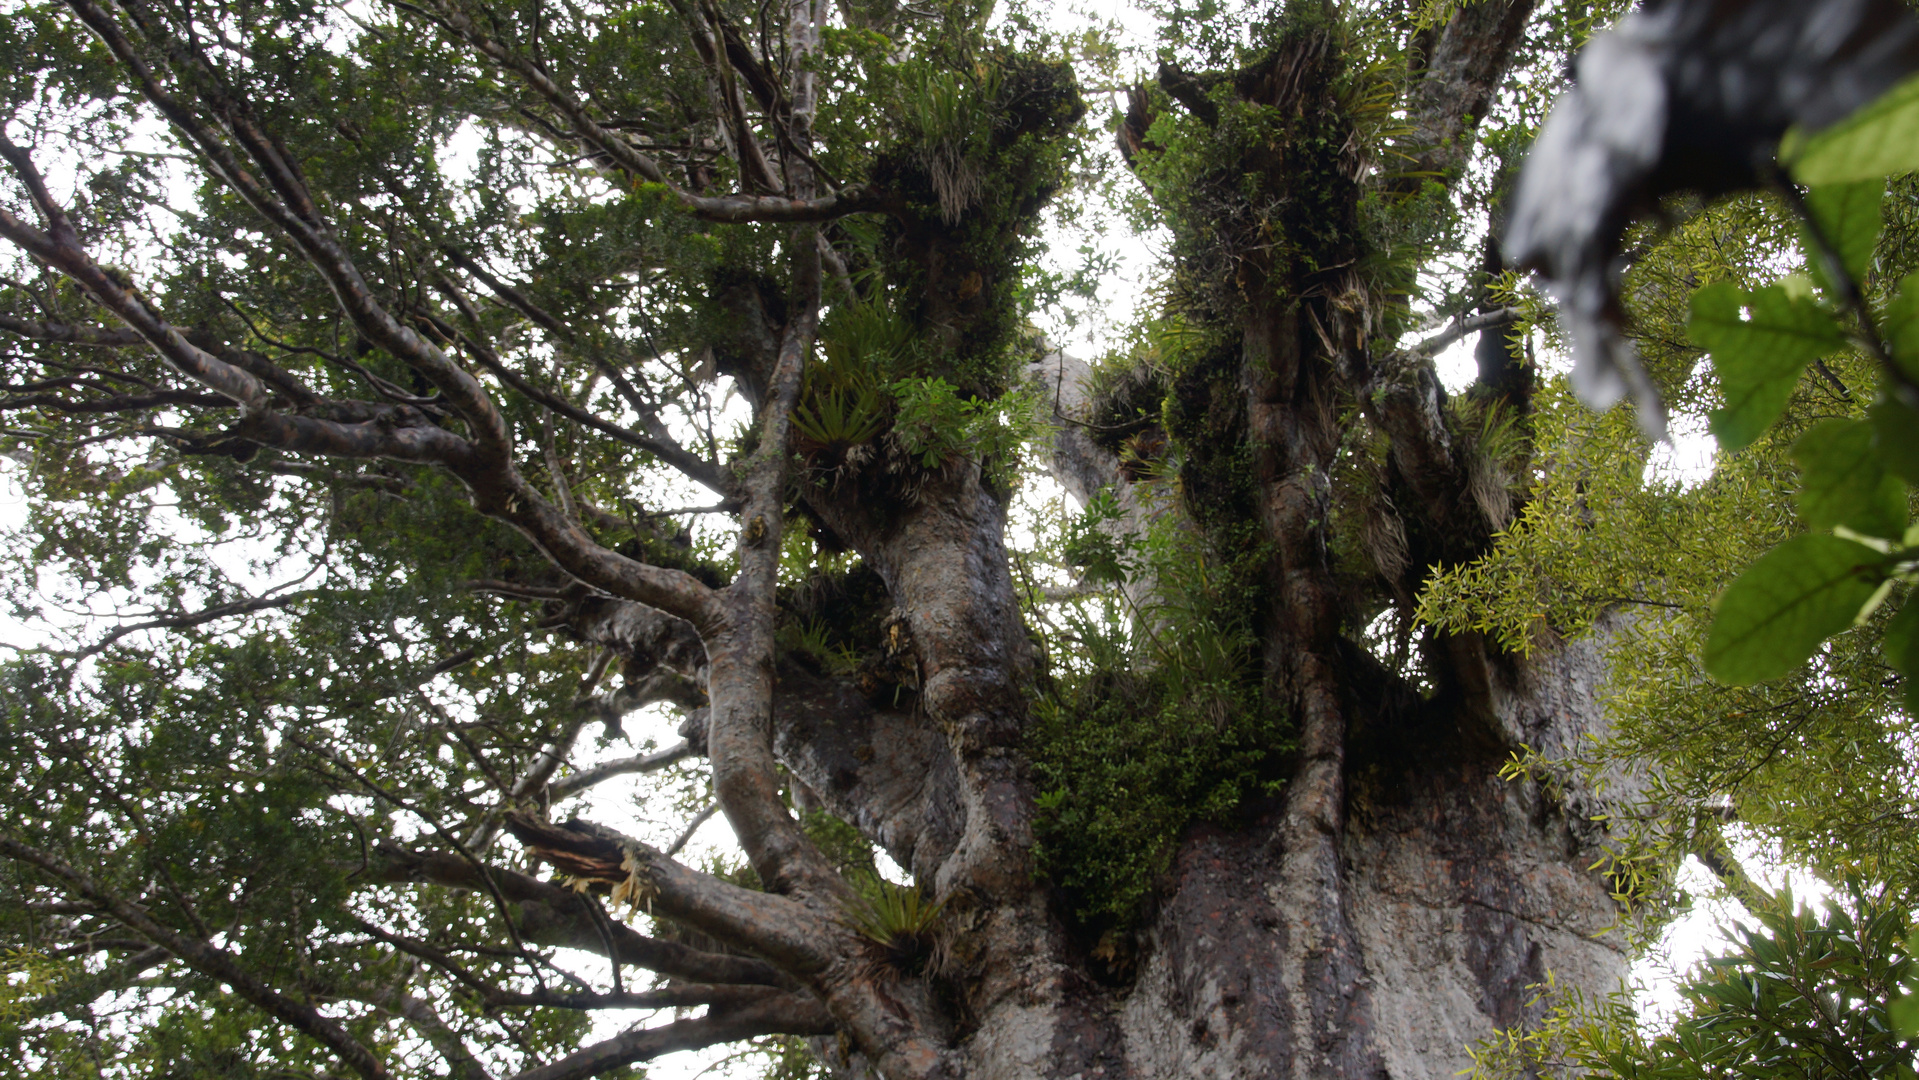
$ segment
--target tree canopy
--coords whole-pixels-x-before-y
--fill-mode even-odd
[[[1819,1016],[1871,1075],[1912,1075],[1888,996],[1914,980],[1905,939],[1918,886],[1909,547],[1908,275],[1919,270],[1919,184],[1859,147],[1911,141],[1898,96],[1799,162],[1861,159],[1720,201],[1679,194],[1626,235],[1628,324],[1677,429],[1718,437],[1709,477],[1674,477],[1625,411],[1588,412],[1553,367],[1567,347],[1551,301],[1500,259],[1501,206],[1574,51],[1626,5],[1509,0],[1165,6],[1151,54],[1096,26],[1067,30],[1030,8],[954,2],[193,3],[17,0],[6,7],[0,121],[0,441],[27,500],[3,538],[14,649],[0,666],[0,1040],[26,1076],[622,1076],[671,1051],[738,1043],[771,1075],[1011,1076],[1119,1066],[1115,1017],[1163,961],[1194,844],[1268,829],[1278,914],[1245,914],[1324,972],[1277,971],[1289,1031],[1314,1031],[1369,985],[1347,833],[1383,835],[1421,770],[1510,828],[1521,861],[1602,866],[1554,895],[1565,915],[1647,929],[1676,904],[1672,867],[1697,854],[1754,908],[1759,925],[1667,1043],[1583,998],[1519,1006],[1544,954],[1514,928],[1480,967],[1485,1068],[1674,1075],[1789,1026],[1830,987],[1768,999],[1755,980],[1838,968],[1864,1009]],[[1109,209],[1165,251],[1141,310],[1116,312],[1105,356],[1064,357],[1043,331],[1098,300],[1102,263],[1045,247]],[[1853,890],[1835,913],[1803,914],[1748,880],[1727,837],[1758,843]],[[1767,572],[1787,567],[1822,613],[1781,631]],[[694,866],[682,848],[718,812],[739,846]],[[1357,1075],[1342,1051],[1288,1044],[1300,1074]],[[1433,357],[1477,334],[1474,377],[1447,389]],[[577,814],[611,790],[631,801],[634,836]],[[1041,1052],[1015,1045],[1040,1002],[1055,1013]],[[1207,1011],[1166,1023],[1208,1047]]]

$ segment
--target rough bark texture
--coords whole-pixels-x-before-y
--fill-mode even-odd
[[[1623,976],[1627,960],[1621,936],[1605,933],[1620,914],[1603,877],[1591,870],[1606,836],[1590,819],[1601,808],[1590,791],[1572,790],[1557,804],[1534,786],[1500,780],[1498,769],[1522,744],[1550,753],[1569,747],[1603,723],[1596,690],[1604,677],[1603,640],[1595,637],[1521,660],[1489,656],[1477,640],[1453,639],[1439,649],[1457,684],[1430,703],[1393,698],[1392,679],[1349,646],[1333,650],[1341,684],[1343,761],[1336,776],[1306,755],[1298,771],[1321,780],[1274,801],[1243,828],[1197,827],[1180,845],[1161,906],[1143,937],[1136,978],[1129,987],[1092,991],[1110,1011],[1103,1024],[1053,1025],[1060,1041],[1099,1047],[1054,1060],[1083,1062],[1086,1075],[1153,1077],[1446,1077],[1467,1066],[1466,1047],[1500,1028],[1528,1022],[1531,987],[1551,972],[1562,984],[1607,989]],[[1116,460],[1068,424],[1055,435],[1054,473],[1069,490],[1120,482]],[[1335,788],[1337,830],[1305,833],[1308,858],[1298,850],[1300,804],[1315,804]],[[1058,400],[1083,400],[1069,381],[1086,373],[1068,358],[1052,357],[1041,367],[1069,379]],[[1328,948],[1328,924],[1350,935]],[[1323,906],[1302,913],[1302,896]]]
[[[1154,923],[1139,980],[1124,1006],[1124,1035],[1136,1075],[1144,1077],[1265,1077],[1323,1075],[1440,1079],[1467,1067],[1466,1047],[1500,1028],[1526,1022],[1530,988],[1551,972],[1565,985],[1610,987],[1623,975],[1627,959],[1619,936],[1601,934],[1619,915],[1603,880],[1590,871],[1600,837],[1578,808],[1552,805],[1538,790],[1498,779],[1499,754],[1465,752],[1456,728],[1444,738],[1419,739],[1360,753],[1347,777],[1346,828],[1338,843],[1346,919],[1354,929],[1358,972],[1350,996],[1309,999],[1315,1010],[1344,1024],[1310,1048],[1295,1043],[1294,999],[1278,973],[1324,963],[1298,942],[1276,886],[1285,872],[1282,813],[1277,807],[1245,831],[1199,830],[1181,847],[1170,897]],[[1535,660],[1506,699],[1502,718],[1542,746],[1580,737],[1599,715],[1593,692],[1602,673],[1594,646],[1584,644]],[[1289,1063],[1322,1056],[1336,1040],[1347,1043],[1347,1064],[1335,1070],[1298,1070]]]

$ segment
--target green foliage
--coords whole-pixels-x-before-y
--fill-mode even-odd
[[[1035,403],[1030,392],[1006,394],[991,400],[964,397],[956,387],[938,377],[901,379],[890,387],[898,406],[893,434],[902,450],[927,469],[939,469],[965,458],[1004,469],[1015,462],[1016,451],[1031,439],[1036,421]]]
[[[1800,468],[1803,480],[1798,502],[1802,520],[1812,529],[1843,527],[1871,537],[1899,537],[1905,530],[1907,512],[1905,487],[1888,473],[1876,448],[1873,426],[1863,421],[1833,418],[1812,426],[1793,444],[1792,453]]]
[[[1864,605],[1881,589],[1883,555],[1872,547],[1836,536],[1812,534],[1795,538],[1775,548],[1746,569],[1719,599],[1704,657],[1707,671],[1730,684],[1752,683],[1782,676],[1799,667],[1825,639],[1852,625]]]
[[[946,950],[942,920],[947,900],[934,901],[915,884],[899,884],[887,880],[871,870],[851,875],[858,892],[858,900],[848,905],[845,912],[848,923],[874,947],[880,959],[904,974],[916,975],[929,970],[937,973],[944,965]]]
[[[886,421],[878,392],[868,387],[855,391],[835,387],[818,394],[796,406],[793,416],[793,425],[803,437],[820,447],[848,447],[869,442],[883,430]]]
[[[1911,680],[1893,675],[1919,670],[1919,611],[1912,611],[1911,483],[1919,479],[1919,439],[1901,382],[1910,339],[1913,213],[1908,178],[1813,172],[1803,218],[1790,199],[1743,198],[1700,208],[1656,238],[1627,279],[1627,298],[1655,375],[1686,416],[1709,414],[1721,449],[1710,476],[1674,483],[1615,420],[1564,413],[1560,389],[1548,386],[1535,413],[1538,450],[1533,500],[1486,558],[1436,574],[1421,598],[1421,616],[1452,630],[1478,629],[1521,651],[1563,636],[1592,635],[1607,651],[1610,731],[1554,762],[1517,761],[1512,773],[1545,780],[1572,770],[1599,787],[1630,773],[1631,799],[1608,819],[1610,868],[1639,916],[1654,918],[1685,903],[1666,870],[1691,853],[1708,859],[1755,912],[1759,925],[1736,931],[1728,951],[1688,977],[1686,1012],[1675,1026],[1642,1023],[1626,997],[1584,1001],[1546,987],[1543,1021],[1480,1047],[1476,1076],[1912,1076],[1911,1030],[1901,1028],[1912,980],[1907,921],[1918,885],[1911,820],[1915,774]],[[1727,861],[1726,834],[1735,829],[1769,857],[1809,867],[1828,881],[1860,881],[1836,909],[1813,915],[1766,896]],[[1698,346],[1710,350],[1711,378],[1693,374]],[[1867,347],[1873,338],[1890,345],[1890,366]]]
[[[1135,606],[1118,599],[1084,601],[1062,609],[1054,687],[1038,701],[1026,744],[1039,791],[1038,852],[1040,865],[1062,892],[1069,910],[1114,970],[1124,969],[1131,933],[1181,833],[1194,822],[1227,821],[1246,801],[1278,791],[1279,764],[1290,748],[1288,723],[1262,694],[1253,618],[1258,592],[1248,586],[1258,564],[1256,552],[1224,550],[1168,518],[1142,538],[1122,532],[1116,502],[1103,496],[1071,525],[1068,557],[1088,558],[1088,579],[1127,585],[1133,578],[1154,581],[1153,594]]]
[[[1810,188],[1804,197],[1811,221],[1802,224],[1802,248],[1815,251],[1818,246],[1803,234],[1805,229],[1816,225],[1824,241],[1840,259],[1840,264],[1855,282],[1866,280],[1883,226],[1883,202],[1886,186],[1883,176],[1875,176],[1852,182],[1821,185]],[[1830,290],[1835,285],[1823,259],[1813,259],[1808,265],[1814,279],[1822,288]]]
[[[1872,897],[1854,888],[1844,902],[1815,911],[1794,905],[1789,893],[1754,912],[1754,924],[1727,927],[1727,949],[1694,968],[1680,984],[1684,1012],[1669,1031],[1645,1032],[1624,994],[1593,1000],[1547,985],[1539,990],[1547,1014],[1531,1029],[1508,1031],[1475,1046],[1470,1080],[1504,1080],[1521,1076],[1616,1077],[1620,1080],[1848,1080],[1912,1080],[1918,1028],[1905,1019],[1919,985],[1907,910],[1883,897]]]
[[[797,1036],[778,1036],[769,1040],[765,1051],[768,1061],[765,1072],[761,1074],[762,1080],[832,1080],[832,1073],[813,1053],[804,1039]]]
[[[1906,156],[1919,97],[1909,81],[1846,121],[1809,140],[1790,140],[1782,153],[1801,181],[1812,185],[1802,235],[1824,296],[1816,295],[1803,277],[1745,293],[1726,281],[1706,287],[1693,296],[1689,334],[1710,353],[1727,402],[1713,417],[1713,431],[1727,449],[1743,448],[1779,419],[1806,365],[1847,345],[1843,316],[1861,319],[1860,331],[1890,348],[1886,395],[1864,420],[1831,420],[1805,431],[1793,448],[1801,466],[1799,504],[1809,527],[1882,538],[1870,546],[1837,536],[1808,535],[1779,546],[1747,569],[1720,600],[1706,651],[1707,670],[1730,683],[1749,683],[1782,676],[1801,665],[1826,638],[1865,618],[1896,581],[1911,580],[1913,561],[1906,534],[1907,495],[1895,478],[1919,479],[1919,462],[1910,409],[1898,389],[1909,384],[1919,341],[1913,332],[1919,290],[1908,277],[1879,313],[1843,310],[1852,294],[1835,285],[1841,271],[1857,286],[1865,283],[1882,223],[1883,174],[1914,165]],[[1902,666],[1908,660],[1902,649],[1887,654]]]
[[[1095,494],[1082,513],[1068,521],[1060,555],[1065,564],[1080,569],[1083,582],[1096,585],[1120,585],[1137,575],[1141,567],[1136,543],[1123,534],[1117,534],[1114,526],[1123,519],[1123,511],[1111,489],[1107,488]]]
[[[800,815],[801,827],[833,865],[857,884],[877,875],[873,845],[853,826],[822,810],[811,810]]]
[[[1696,343],[1711,352],[1727,404],[1712,416],[1712,431],[1727,450],[1742,449],[1777,420],[1807,364],[1846,346],[1845,336],[1832,317],[1819,307],[1808,290],[1796,294],[1785,285],[1774,285],[1746,294],[1727,281],[1702,288],[1693,298],[1693,315],[1687,331]]]

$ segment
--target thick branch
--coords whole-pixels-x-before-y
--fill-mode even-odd
[[[785,991],[769,986],[730,984],[676,984],[647,991],[612,993],[529,993],[496,991],[486,996],[485,1003],[488,1008],[522,1007],[553,1007],[573,1010],[690,1008],[704,1005],[719,1008],[733,1008],[787,995]]]
[[[826,1035],[838,1030],[827,1010],[818,1000],[793,994],[784,994],[734,1009],[716,1010],[704,1017],[677,1021],[660,1027],[631,1031],[585,1048],[554,1063],[519,1073],[510,1080],[583,1080],[624,1065],[646,1061],[665,1054],[769,1034]]]
[[[196,406],[204,408],[232,408],[232,402],[222,396],[181,391],[157,391],[149,394],[133,395],[116,395],[103,398],[75,400],[52,394],[31,394],[0,399],[0,411],[13,411],[27,409],[48,409],[73,415],[93,415],[148,411],[169,406]]]
[[[1519,317],[1520,313],[1517,308],[1504,307],[1464,316],[1455,320],[1439,333],[1413,346],[1407,353],[1411,357],[1430,359],[1453,344],[1470,334],[1497,327],[1509,325]]]
[[[773,742],[775,604],[790,459],[791,417],[799,396],[805,360],[812,348],[820,313],[820,259],[813,229],[795,228],[788,250],[793,272],[794,305],[764,390],[758,445],[744,469],[738,575],[724,593],[730,621],[727,634],[708,638],[710,710],[706,744],[717,798],[749,861],[768,888],[780,893],[798,893],[816,900],[845,901],[852,893],[799,827],[782,799]],[[795,93],[795,108],[811,110],[810,94]]]
[[[163,318],[136,291],[102,270],[78,245],[78,238],[63,216],[52,217],[45,233],[0,210],[0,235],[65,274],[126,323],[178,371],[242,406],[242,419],[226,434],[290,451],[353,457],[380,457],[451,465],[464,462],[472,451],[469,443],[434,425],[416,410],[402,406],[375,406],[376,420],[345,423],[274,412],[268,408],[268,388],[259,378],[204,351]]]
[[[0,315],[0,329],[34,341],[95,347],[118,348],[143,346],[146,342],[140,335],[131,330],[117,329],[19,319],[11,316]]]
[[[578,948],[605,956],[605,927],[586,909],[589,901],[566,889],[514,871],[496,867],[489,869],[497,885],[508,900],[521,906],[522,933],[527,940],[550,946]],[[698,983],[786,985],[788,981],[771,965],[756,959],[703,952],[679,943],[650,938],[619,922],[612,922],[611,931],[619,962]],[[443,887],[470,890],[484,887],[477,871],[465,860],[449,854],[422,854],[382,846],[365,879],[378,884],[427,883]]]
[[[584,641],[612,650],[628,661],[628,678],[659,668],[699,683],[705,681],[709,658],[697,630],[685,620],[645,604],[592,595],[581,601],[566,625]]]
[[[795,972],[815,972],[836,961],[830,929],[814,911],[786,897],[744,889],[716,877],[688,869],[649,846],[599,826],[577,820],[559,826],[525,813],[510,813],[504,827],[536,856],[575,878],[636,890],[650,909],[701,930],[724,942],[754,951]]]
[[[1406,109],[1411,129],[1404,141],[1413,159],[1394,185],[1396,189],[1415,190],[1427,179],[1438,178],[1449,184],[1459,176],[1473,144],[1467,135],[1485,115],[1508,71],[1537,0],[1489,0],[1458,5],[1434,46],[1409,95]]]

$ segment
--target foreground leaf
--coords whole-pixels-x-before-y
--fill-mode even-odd
[[[1726,404],[1711,415],[1711,429],[1723,448],[1734,451],[1747,446],[1779,417],[1806,365],[1845,346],[1846,340],[1834,318],[1810,298],[1794,298],[1780,285],[1767,286],[1749,294],[1724,281],[1700,289],[1692,298],[1688,335],[1710,353]]]
[[[1868,418],[1873,428],[1875,446],[1885,467],[1893,474],[1912,484],[1919,485],[1919,411],[1894,402],[1886,401],[1873,405],[1868,412]]]
[[[1780,156],[1787,159],[1796,181],[1811,186],[1873,179],[1919,169],[1919,78],[1908,78],[1871,104],[1853,113],[1845,120],[1811,137],[1789,136]]]
[[[1883,200],[1886,186],[1883,177],[1874,177],[1854,182],[1824,185],[1810,189],[1806,196],[1807,207],[1818,224],[1825,240],[1839,257],[1842,265],[1855,283],[1864,283],[1883,227]],[[1833,288],[1835,284],[1827,279],[1824,264],[1809,241],[1804,244],[1813,276],[1824,288]]]
[[[1892,353],[1894,361],[1909,374],[1919,371],[1919,272],[1907,276],[1901,281],[1898,291],[1887,304],[1880,320],[1883,336]]]
[[[1809,529],[1825,529],[1841,526],[1869,535],[1896,539],[1904,532],[1907,517],[1905,486],[1888,474],[1875,443],[1873,426],[1865,421],[1830,419],[1813,426],[1796,441],[1791,452],[1801,468],[1800,512]]]
[[[1706,671],[1723,683],[1742,685],[1784,676],[1808,659],[1825,639],[1847,628],[1884,578],[1881,555],[1863,544],[1829,535],[1807,534],[1781,544],[1748,567],[1720,597],[1709,634],[1705,655]]]

